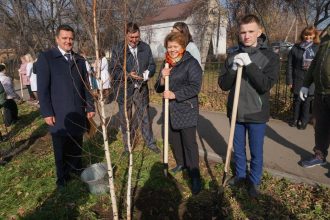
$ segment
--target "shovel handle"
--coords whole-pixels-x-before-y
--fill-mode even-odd
[[[168,148],[169,144],[168,140],[169,122],[169,100],[167,97],[165,100],[164,117],[164,156],[163,160],[164,160],[165,169],[168,169]],[[169,76],[165,76],[165,91],[168,91],[169,89]],[[165,65],[165,68],[169,68],[169,66],[167,62]]]
[[[238,105],[240,90],[242,74],[242,70],[243,68],[242,66],[238,66],[236,79],[235,90],[233,106],[231,118],[230,128],[230,132],[229,137],[227,151],[225,164],[225,168],[224,169],[227,174],[229,170],[229,168],[232,150],[233,148],[233,143],[235,127],[236,122]]]

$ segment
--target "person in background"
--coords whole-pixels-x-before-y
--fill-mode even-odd
[[[187,168],[191,179],[193,194],[198,194],[201,189],[201,182],[199,164],[199,159],[198,146],[196,140],[196,131],[199,112],[198,97],[201,88],[202,80],[202,70],[197,60],[186,50],[187,38],[182,33],[172,32],[165,39],[164,45],[167,49],[165,61],[163,65],[157,81],[154,87],[157,93],[163,93],[163,97],[169,99],[169,139],[176,162],[177,166],[171,170],[174,174]],[[169,91],[165,91],[165,76],[169,76]],[[165,63],[169,64],[170,68],[164,68]]]
[[[291,89],[294,95],[293,100],[293,120],[288,124],[292,127],[296,127],[303,130],[305,129],[309,121],[310,117],[310,105],[312,101],[314,94],[314,83],[312,83],[309,89],[309,93],[307,98],[303,102],[299,97],[299,92],[303,84],[304,79],[308,69],[311,63],[315,56],[318,49],[319,39],[318,33],[315,27],[305,27],[301,33],[300,38],[301,42],[294,45],[290,51],[288,55],[288,59],[286,77],[287,84]]]
[[[0,83],[0,111],[3,106],[6,100],[6,94],[3,86],[1,82]],[[4,141],[5,138],[3,136],[1,130],[0,132],[0,141]]]
[[[21,77],[20,77],[22,81],[22,84],[25,85],[28,91],[29,95],[29,101],[34,101],[35,99],[35,98],[32,91],[31,90],[30,82],[28,73],[27,72],[27,65],[29,61],[27,60],[27,56],[25,55],[21,57],[21,64],[19,70],[18,70]],[[31,59],[32,61],[32,56]]]
[[[136,23],[130,22],[127,24],[126,37],[127,46],[124,41],[118,44],[113,49],[110,67],[110,72],[114,81],[115,92],[119,108],[119,117],[121,125],[121,129],[123,134],[124,151],[124,155],[128,153],[128,142],[125,115],[126,110],[130,121],[130,133],[131,143],[133,143],[137,129],[140,127],[141,133],[148,148],[155,153],[159,155],[160,151],[156,144],[151,125],[149,109],[149,95],[148,80],[155,74],[156,67],[151,50],[149,45],[140,40],[140,31],[139,27]],[[124,56],[126,56],[127,86],[127,109],[124,108],[125,97],[124,95],[125,91],[124,86],[125,81],[123,67]],[[134,117],[132,117],[133,105],[135,110]],[[126,55],[124,52],[126,46]]]
[[[319,49],[308,70],[304,80],[303,85],[300,90],[300,98],[304,101],[308,98],[309,90],[312,83],[315,83],[315,98],[314,103],[313,114],[315,118],[315,138],[314,155],[310,158],[302,161],[301,164],[304,168],[308,168],[313,167],[319,165],[324,165],[327,163],[326,160],[330,143],[330,24],[325,29],[321,35],[321,40]]]
[[[88,87],[88,76],[84,58],[72,50],[75,36],[73,28],[64,24],[57,27],[55,39],[58,46],[41,53],[40,54],[36,65],[38,93],[41,114],[49,128],[51,134],[55,160],[57,178],[56,182],[58,189],[63,188],[70,179],[71,173],[79,175],[82,170],[82,153],[83,135],[87,130],[87,119],[92,119],[95,115],[95,110],[93,98]]]
[[[97,88],[96,77],[95,79],[93,64],[92,66],[88,59],[88,54],[87,49],[82,49],[80,52],[80,54],[85,60],[86,69],[89,77],[89,84],[90,88],[93,92],[94,95],[94,90],[95,92]]]
[[[27,65],[26,70],[27,68],[27,75],[29,76],[30,86],[32,92],[34,97],[35,97],[35,101],[38,102],[37,93],[37,79],[35,67],[36,66],[35,64],[36,60],[33,60],[32,56],[30,54],[26,54]]]
[[[108,104],[109,102],[109,97],[111,85],[111,81],[110,78],[108,61],[106,57],[105,58],[105,54],[104,50],[100,50],[100,55],[101,59],[99,63],[100,63],[100,76],[102,83],[102,85],[99,85],[98,81],[97,84],[98,89],[101,89],[102,86],[104,99],[105,100],[105,104]],[[94,66],[94,71],[97,71],[96,67],[96,63],[94,63],[93,68]],[[96,72],[95,74],[97,74]]]
[[[14,86],[12,80],[6,73],[6,68],[5,64],[1,63],[0,66],[0,81],[4,89],[6,95],[6,99],[3,105],[4,109],[4,123],[7,127],[15,123],[18,119],[18,108],[15,99],[19,101],[20,102],[22,101],[20,96],[15,92]]]
[[[173,26],[171,31],[174,32],[179,32],[183,34],[186,38],[187,39],[186,42],[187,42],[186,51],[188,51],[199,63],[201,66],[201,56],[199,51],[196,45],[193,41],[192,36],[186,23],[182,22],[176,22]]]
[[[218,82],[221,89],[225,91],[230,90],[228,97],[227,108],[227,116],[231,118],[234,99],[235,88],[238,66],[243,66],[243,70],[239,98],[236,123],[230,126],[235,126],[234,141],[235,176],[229,181],[229,185],[234,186],[239,186],[247,182],[248,184],[248,192],[250,197],[257,197],[259,194],[259,190],[261,182],[263,165],[263,149],[266,126],[270,116],[270,109],[269,98],[271,89],[278,79],[279,67],[279,56],[272,51],[267,45],[267,38],[262,32],[262,27],[259,18],[254,15],[245,15],[239,22],[239,29],[240,45],[238,50],[230,54],[226,59],[224,67],[220,73]],[[250,171],[247,170],[246,143],[246,137],[248,134],[248,142],[251,156],[250,167]]]

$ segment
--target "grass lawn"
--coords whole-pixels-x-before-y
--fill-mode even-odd
[[[161,155],[156,155],[147,149],[138,141],[134,151],[134,159],[133,190],[134,202],[133,219],[330,219],[330,189],[322,186],[314,186],[303,184],[292,183],[285,179],[273,178],[269,173],[264,173],[261,189],[262,195],[256,200],[251,200],[248,196],[245,188],[232,188],[226,187],[223,194],[220,193],[223,165],[209,162],[204,158],[200,158],[201,171],[203,179],[204,190],[197,196],[191,196],[189,180],[185,172],[165,178],[162,171]],[[57,191],[55,184],[55,169],[50,137],[47,133],[47,129],[39,115],[36,108],[23,103],[19,108],[20,121],[9,129],[11,143],[5,141],[0,144],[1,161],[0,172],[0,219],[111,219],[111,202],[108,194],[98,195],[90,194],[85,184],[77,177],[72,180],[64,190]],[[123,149],[120,132],[112,129],[109,133],[110,137],[110,147],[113,164],[115,171],[115,181],[117,200],[121,218],[125,219],[125,208],[127,169],[128,158],[120,155]],[[104,161],[104,154],[99,134],[91,140],[85,142],[83,158],[84,166],[97,162]],[[176,166],[171,154],[170,159],[170,167]],[[5,134],[3,126],[0,131]],[[162,146],[162,142],[158,142],[158,146]]]

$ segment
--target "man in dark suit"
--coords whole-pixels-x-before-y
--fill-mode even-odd
[[[82,150],[83,134],[86,130],[87,118],[93,118],[95,113],[92,96],[88,90],[87,81],[87,72],[85,64],[85,59],[72,51],[74,36],[74,31],[69,25],[60,25],[56,31],[56,39],[57,47],[51,49],[40,54],[36,65],[37,77],[38,94],[40,105],[40,109],[42,116],[49,127],[52,138],[55,159],[57,179],[57,186],[61,188],[66,184],[70,177],[71,172],[79,174],[82,168],[81,156]]]
[[[148,79],[154,75],[156,67],[153,59],[151,50],[149,45],[141,41],[140,40],[140,31],[137,24],[131,22],[127,24],[126,34],[127,46],[124,41],[120,43],[113,49],[110,67],[110,73],[113,77],[114,80],[115,94],[118,94],[117,99],[119,107],[119,115],[121,124],[121,128],[123,135],[123,139],[125,147],[125,151],[127,154],[128,149],[126,124],[124,106],[124,76],[123,71],[124,55],[125,45],[127,48],[126,58],[127,60],[126,66],[127,78],[127,109],[130,125],[131,139],[134,140],[136,129],[140,126],[144,140],[149,149],[150,149],[156,153],[160,153],[159,149],[156,145],[151,126],[149,112],[149,92],[147,83]],[[132,107],[133,103],[135,107],[135,113],[132,121]]]

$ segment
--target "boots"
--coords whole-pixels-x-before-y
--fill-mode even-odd
[[[191,179],[191,186],[192,194],[196,195],[201,191],[202,187],[200,175],[200,172],[198,168],[193,168],[195,169],[189,170],[189,174]]]

